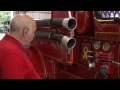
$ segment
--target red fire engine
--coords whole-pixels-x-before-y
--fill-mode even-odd
[[[52,18],[48,19],[36,20],[37,26],[37,30],[35,34],[36,37],[34,39],[30,48],[29,47],[30,54],[30,58],[36,70],[42,78],[53,79],[116,79],[120,78],[120,22],[120,11],[52,11],[51,14]]]

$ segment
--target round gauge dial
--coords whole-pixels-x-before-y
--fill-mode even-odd
[[[105,51],[109,51],[110,49],[110,43],[106,42],[104,42],[103,45],[103,50]]]
[[[99,41],[95,41],[94,46],[95,49],[99,49],[101,46],[101,42]]]

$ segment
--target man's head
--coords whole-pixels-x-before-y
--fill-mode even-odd
[[[24,46],[29,45],[31,41],[32,41],[35,36],[36,27],[36,23],[34,19],[31,17],[25,14],[19,14],[14,17],[13,18],[11,21],[10,26],[10,30],[9,34],[14,37],[21,42]]]

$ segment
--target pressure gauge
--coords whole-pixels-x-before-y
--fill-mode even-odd
[[[103,50],[105,51],[109,51],[110,49],[110,43],[106,42],[104,42],[103,45]]]
[[[95,41],[94,46],[95,49],[99,49],[101,46],[101,42],[99,41]]]

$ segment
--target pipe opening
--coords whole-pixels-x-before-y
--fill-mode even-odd
[[[75,19],[70,19],[68,23],[68,27],[71,29],[74,29],[76,27],[76,23]]]
[[[74,47],[76,42],[75,43],[75,39],[70,39],[67,44],[68,49],[69,48],[73,48]]]

